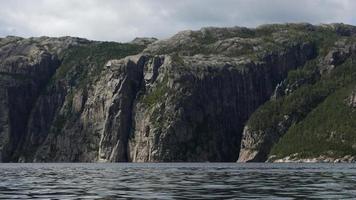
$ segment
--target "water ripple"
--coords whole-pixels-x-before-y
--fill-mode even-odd
[[[74,164],[0,164],[0,199],[26,199],[30,198],[39,199],[115,199],[119,198],[136,199],[259,199],[354,199],[356,195],[356,166],[351,164],[249,164],[227,163],[178,163],[146,164],[124,163],[102,164],[84,164],[80,163]]]

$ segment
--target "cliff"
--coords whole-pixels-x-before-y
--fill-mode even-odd
[[[158,162],[189,161],[266,161],[269,156],[275,159],[304,152],[299,146],[291,147],[289,138],[301,140],[300,132],[319,106],[333,106],[327,101],[342,90],[346,100],[338,100],[351,115],[354,103],[353,85],[353,66],[352,59],[355,49],[355,27],[341,24],[315,26],[308,24],[285,24],[281,25],[267,25],[252,29],[238,27],[226,28],[206,28],[196,31],[183,31],[166,40],[158,40],[151,38],[138,38],[130,43],[98,42],[77,38],[28,38],[9,37],[0,39],[0,141],[0,157],[2,162]],[[337,156],[354,155],[352,150],[338,153]],[[324,149],[315,154],[304,154],[310,156],[323,155]],[[336,135],[332,142],[338,143],[341,139]],[[323,116],[326,109],[321,108],[318,115]],[[348,126],[347,122],[339,124],[341,128]],[[354,145],[353,141],[348,140],[348,145]],[[329,127],[331,133],[334,127]]]

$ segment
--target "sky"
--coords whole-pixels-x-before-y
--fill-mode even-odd
[[[182,30],[194,30],[209,26],[225,27],[236,26],[255,27],[262,24],[271,23],[302,22],[308,22],[314,24],[340,22],[350,24],[356,24],[356,0],[0,0],[0,37],[11,35],[26,37],[39,36],[71,36],[82,37],[94,40],[127,42],[137,37],[155,37],[161,39],[165,39]]]

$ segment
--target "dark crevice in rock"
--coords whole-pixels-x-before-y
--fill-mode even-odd
[[[143,81],[143,69],[147,59],[145,56],[141,56],[135,61],[129,60],[125,63],[119,66],[123,72],[116,75],[118,75],[115,79],[120,79],[120,83],[116,87],[113,98],[113,101],[108,111],[108,116],[105,123],[105,126],[101,140],[100,145],[99,159],[115,162],[124,162],[128,161],[128,155],[127,148],[129,134],[132,128],[131,126],[132,122],[132,107]]]
[[[39,70],[33,75],[38,77],[35,79],[31,79],[23,81],[16,86],[7,88],[7,93],[9,112],[9,119],[10,133],[9,142],[5,148],[5,152],[3,154],[3,162],[17,162],[19,158],[22,147],[29,141],[26,140],[27,136],[27,132],[31,113],[40,95],[40,93],[47,84],[51,77],[55,72],[59,65],[60,67],[60,62],[56,56],[52,56],[48,55],[48,56],[43,57],[41,61],[37,65],[30,67]]]

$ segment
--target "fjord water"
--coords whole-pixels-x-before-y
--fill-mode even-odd
[[[262,163],[250,164],[228,163],[123,163],[97,164],[69,163],[61,164],[0,164],[0,199],[26,199],[30,198],[49,199],[114,199],[118,198],[147,199],[174,199],[178,198],[199,199],[243,199],[247,198],[278,199],[351,199],[356,198],[356,165],[352,164],[270,164]]]

